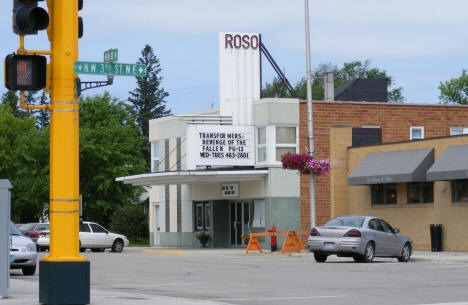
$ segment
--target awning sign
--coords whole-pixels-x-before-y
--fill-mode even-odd
[[[229,184],[221,184],[221,197],[224,198],[229,198],[238,197],[239,195],[239,184],[237,183],[231,183]]]

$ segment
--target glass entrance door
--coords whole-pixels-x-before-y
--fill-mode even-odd
[[[231,246],[237,247],[246,246],[245,239],[241,239],[241,235],[244,233],[249,233],[249,229],[251,225],[253,216],[253,202],[249,201],[234,201],[230,203],[230,214],[231,230],[230,228],[231,236]]]

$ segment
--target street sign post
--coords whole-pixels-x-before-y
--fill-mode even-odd
[[[109,63],[113,63],[117,61],[118,59],[118,49],[110,49],[104,52],[104,62]]]
[[[118,76],[132,76],[141,77],[146,75],[146,66],[139,64],[110,63],[100,62],[89,62],[75,61],[73,67],[73,72],[78,74],[82,74],[105,75],[112,74]]]

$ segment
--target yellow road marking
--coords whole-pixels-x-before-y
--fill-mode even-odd
[[[144,254],[169,254],[180,255],[184,255],[187,253],[183,251],[171,250],[142,250],[141,253]]]

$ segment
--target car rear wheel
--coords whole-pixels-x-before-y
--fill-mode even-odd
[[[316,261],[317,262],[321,263],[326,261],[328,255],[326,254],[315,252],[314,253],[314,257]]]
[[[34,266],[30,266],[22,267],[22,271],[23,275],[27,276],[31,276],[35,274],[36,269],[36,265],[32,265]]]
[[[122,252],[124,245],[122,240],[118,239],[119,240],[115,240],[112,247],[112,252],[116,252],[118,253]]]
[[[375,255],[375,247],[373,242],[368,242],[366,246],[364,255],[362,257],[362,262],[369,263],[371,263],[372,262]]]
[[[410,260],[411,252],[412,252],[411,245],[408,243],[406,243],[403,247],[400,258],[399,256],[398,259],[398,261],[401,262],[408,262]]]

